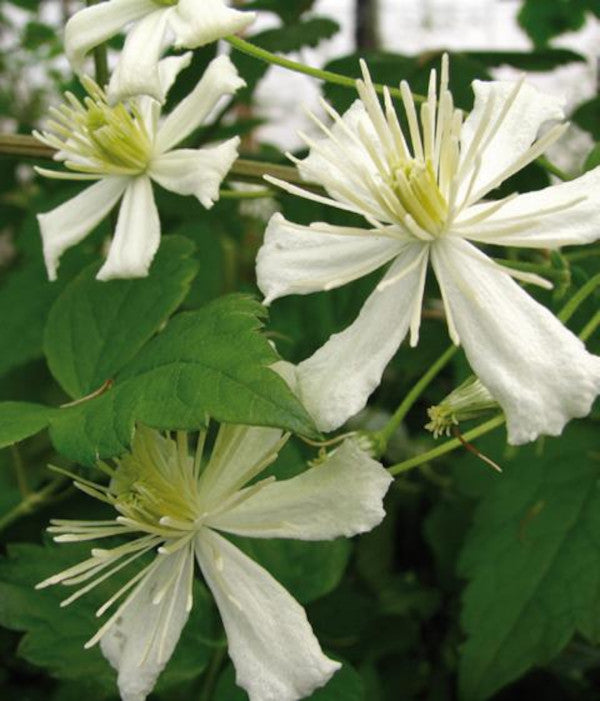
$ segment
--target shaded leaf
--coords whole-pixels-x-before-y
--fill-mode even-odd
[[[502,460],[504,474],[489,488],[476,512],[474,524],[466,540],[460,563],[461,574],[470,580],[464,596],[463,626],[469,637],[463,648],[460,665],[461,699],[472,701],[489,698],[494,692],[535,665],[547,664],[563,649],[576,631],[596,642],[600,638],[600,460],[591,451],[597,447],[597,430],[592,425],[572,425],[562,439],[546,439],[542,455],[536,455],[535,445],[520,449],[512,459]]]

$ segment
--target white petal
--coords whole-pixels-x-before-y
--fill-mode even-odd
[[[215,598],[227,636],[229,653],[235,667],[237,684],[247,691],[250,701],[296,701],[310,695],[312,691],[324,685],[341,666],[324,655],[306,617],[305,611],[271,575],[223,538],[206,528],[197,538],[197,559],[205,579]]]
[[[549,310],[536,302],[506,274],[486,264],[487,257],[467,242],[459,239],[446,240],[440,239],[432,249],[432,260],[440,286],[446,295],[460,339],[472,368],[506,413],[509,443],[517,445],[531,441],[541,434],[559,435],[568,419],[586,415],[600,389],[600,358],[589,354],[580,340],[560,323]]]
[[[163,96],[167,95],[180,72],[190,65],[193,56],[192,52],[187,52],[179,56],[169,56],[159,61],[158,67],[161,89]],[[158,123],[162,107],[161,103],[146,95],[142,95],[136,98],[137,106],[146,126],[147,130],[150,135],[156,135]]]
[[[461,165],[463,165],[475,136],[480,134],[479,145],[474,151],[480,158],[480,169],[473,183],[472,192],[478,191],[524,154],[535,140],[542,125],[549,120],[559,120],[564,118],[563,100],[541,92],[529,84],[523,83],[515,94],[516,83],[507,81],[484,81],[474,80],[473,85],[475,96],[474,108],[461,128]],[[463,174],[462,190],[463,194],[473,173],[474,160]]]
[[[467,208],[457,222],[456,234],[467,239],[506,246],[516,246],[536,248],[557,248],[562,246],[591,243],[600,237],[600,166],[574,180],[533,192],[523,194],[509,201],[496,212],[482,221],[460,226],[460,220],[467,221],[490,207],[490,202]]]
[[[223,96],[233,94],[246,84],[239,76],[235,67],[228,56],[222,55],[211,61],[204,74],[193,91],[168,115],[158,131],[156,142],[157,153],[165,152],[180,142],[203,123],[205,119]]]
[[[378,235],[376,230],[333,226],[323,223],[315,223],[308,227],[295,224],[286,220],[279,212],[270,219],[265,235],[264,243],[258,253],[256,270],[258,286],[265,296],[265,304],[289,294],[306,294],[317,291],[332,289],[363,276],[382,266],[398,254],[403,246],[402,242],[390,236]],[[388,227],[394,232],[398,228]]]
[[[298,163],[298,168],[302,176],[307,180],[321,184],[332,198],[359,208],[367,215],[373,216],[382,221],[389,221],[380,201],[372,194],[378,190],[372,183],[382,187],[381,177],[366,145],[368,143],[373,151],[382,161],[386,160],[377,134],[361,100],[356,100],[338,122],[334,123],[328,131],[329,135],[322,139],[309,140],[310,149],[308,157]]]
[[[159,6],[152,0],[110,0],[110,2],[103,2],[81,10],[74,15],[67,23],[65,29],[65,52],[74,70],[79,73],[83,71],[83,64],[86,54],[92,49],[116,34],[126,25],[150,13],[160,12]]]
[[[225,424],[222,423],[209,461],[200,478],[199,489],[203,502],[208,506],[217,504],[230,494],[238,490],[267,466],[266,460],[275,456],[283,434],[282,429]]]
[[[380,382],[383,371],[406,335],[414,315],[420,313],[423,291],[424,274],[427,264],[426,247],[418,243],[406,245],[380,284],[397,280],[383,289],[376,289],[366,301],[358,317],[353,324],[340,333],[332,335],[328,341],[309,358],[298,365],[297,372],[300,398],[320,430],[329,431],[338,427],[365,405],[370,395]],[[402,272],[407,270],[406,274],[398,280]]]
[[[125,191],[130,178],[118,177],[107,177],[84,190],[79,194],[53,210],[37,216],[41,232],[45,262],[50,280],[55,280],[58,261],[63,252],[80,241],[109,213]]]
[[[171,28],[176,37],[175,46],[187,48],[195,48],[239,32],[252,23],[255,18],[255,13],[249,12],[242,12],[227,7],[222,0],[179,0],[170,17]]]
[[[158,677],[173,653],[189,614],[191,602],[189,598],[194,562],[191,548],[187,547],[172,555],[159,557],[163,560],[131,597],[121,615],[102,637],[100,643],[103,654],[118,672],[118,685],[122,701],[143,701],[152,690]],[[157,604],[153,601],[166,585],[168,590]]]
[[[165,93],[160,81],[159,60],[165,45],[165,36],[167,25],[167,10],[163,9],[149,14],[138,22],[129,32],[126,39],[118,62],[111,76],[108,88],[108,98],[111,104],[115,104],[120,101],[138,95],[147,95],[160,102],[164,101]]]
[[[206,524],[210,527],[240,535],[264,538],[293,538],[303,540],[325,540],[343,536],[348,537],[371,530],[384,519],[383,498],[393,480],[384,468],[360,449],[355,440],[347,440],[321,464],[293,478],[269,484],[234,507],[207,520]]]
[[[160,221],[153,195],[151,181],[147,176],[139,176],[133,180],[127,188],[120,209],[116,229],[107,258],[97,276],[98,280],[108,280],[118,278],[134,278],[146,276],[160,242]]]
[[[195,150],[191,149],[182,149],[170,151],[155,158],[148,169],[148,175],[166,189],[182,195],[195,195],[205,208],[210,208],[219,197],[219,189],[222,182],[238,155],[239,137],[235,137],[219,145]]]

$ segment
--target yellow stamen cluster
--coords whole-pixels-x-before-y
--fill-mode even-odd
[[[59,152],[58,156],[69,169],[87,174],[100,175],[135,175],[145,171],[152,156],[152,139],[134,101],[127,104],[120,103],[114,106],[109,105],[105,92],[89,77],[83,77],[82,82],[88,94],[81,102],[69,91],[64,95],[68,103],[50,110],[51,118],[42,133],[34,132],[36,138]]]
[[[431,160],[427,159],[425,163],[415,160],[408,161],[393,169],[392,181],[390,184],[405,211],[413,218],[418,225],[431,233],[441,230],[448,214],[448,205],[439,188],[435,171]]]

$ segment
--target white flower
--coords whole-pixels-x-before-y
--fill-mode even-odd
[[[69,103],[51,111],[52,117],[45,131],[33,133],[42,142],[58,150],[54,160],[63,161],[69,172],[35,168],[39,174],[54,178],[99,181],[75,197],[51,211],[38,215],[46,266],[51,280],[55,279],[59,259],[63,252],[83,239],[112,209],[123,196],[116,228],[107,259],[97,276],[100,280],[146,276],[160,241],[160,222],[152,191],[152,180],[173,193],[196,196],[205,208],[210,208],[219,196],[219,186],[237,157],[238,136],[219,145],[196,149],[172,149],[200,126],[222,96],[232,94],[245,84],[228,58],[222,56],[212,61],[196,87],[164,120],[160,120],[160,105],[151,98],[143,97],[110,107],[103,92],[89,77],[82,80],[89,95],[82,103],[69,93],[65,94]],[[164,59],[160,65],[163,86],[168,90],[180,70],[189,64],[191,53],[181,57]]]
[[[157,554],[99,609],[98,616],[123,599],[86,647],[99,643],[104,654],[118,672],[119,688],[123,701],[143,701],[172,654],[192,605],[194,556],[219,609],[228,640],[229,653],[236,669],[237,683],[247,691],[251,701],[296,701],[326,683],[341,665],[325,657],[302,608],[274,578],[217,532],[261,538],[289,538],[305,540],[325,540],[369,531],[385,517],[382,501],[391,481],[389,474],[348,439],[319,465],[293,478],[277,482],[274,477],[254,481],[274,459],[287,438],[279,429],[221,425],[210,459],[203,465],[202,456],[205,434],[201,434],[195,457],[188,454],[188,435],[179,432],[175,441],[143,426],[137,429],[131,453],[119,460],[115,471],[102,463],[101,467],[112,475],[108,488],[77,477],[79,489],[114,506],[120,516],[106,521],[51,521],[56,542],[84,541],[118,535],[138,537],[111,549],[93,549],[89,559],[42,582],[38,587],[56,584],[83,585],[62,604],[70,603],[149,551]]]
[[[512,278],[549,287],[544,279],[496,264],[470,242],[541,249],[588,243],[600,237],[600,168],[575,180],[539,191],[492,201],[483,200],[491,191],[538,156],[565,131],[566,125],[556,125],[537,139],[541,124],[564,117],[559,101],[521,82],[474,82],[475,106],[464,122],[448,88],[448,62],[444,56],[439,97],[436,93],[436,75],[432,71],[427,98],[418,114],[407,83],[400,85],[410,140],[404,134],[387,90],[382,108],[363,62],[364,80],[356,81],[360,97],[342,117],[323,102],[334,123],[331,129],[314,119],[327,138],[316,142],[305,136],[311,154],[297,164],[304,178],[324,185],[328,198],[274,179],[269,180],[294,194],[364,216],[369,228],[332,226],[323,222],[301,227],[276,214],[271,220],[257,262],[257,278],[268,303],[286,294],[302,294],[335,288],[392,262],[381,282],[365,303],[357,320],[297,367],[300,396],[322,430],[333,430],[361,408],[381,379],[382,371],[410,330],[411,346],[417,345],[427,268],[430,260],[440,288],[452,341],[463,346],[472,368],[506,413],[509,442],[520,445],[542,434],[558,435],[570,418],[586,415],[600,389],[600,359],[587,353],[582,343],[544,307],[533,300]]]
[[[149,95],[160,101],[164,101],[165,91],[160,78],[159,59],[167,45],[173,45],[177,48],[196,48],[242,30],[254,20],[254,13],[235,10],[227,7],[223,0],[110,0],[90,6],[76,13],[67,23],[65,30],[65,51],[76,73],[82,74],[86,55],[95,47],[118,33],[126,26],[132,24],[108,87],[108,98],[111,103],[136,95]]]

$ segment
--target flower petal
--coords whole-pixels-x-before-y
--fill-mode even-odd
[[[516,445],[532,441],[541,434],[559,435],[568,419],[586,415],[600,389],[600,358],[589,354],[580,340],[560,323],[549,310],[536,302],[506,274],[488,265],[486,256],[466,241],[459,239],[440,239],[432,248],[432,260],[439,284],[443,290],[454,319],[456,328],[472,368],[506,413],[509,443]]]
[[[533,192],[523,194],[507,202],[500,209],[481,221],[477,221],[478,216],[490,207],[490,203],[475,205],[467,209],[456,223],[455,234],[467,239],[500,245],[536,248],[557,248],[562,246],[591,243],[600,237],[600,166],[574,180]],[[467,222],[461,227],[461,220]],[[475,219],[472,224],[467,221]]]
[[[306,294],[317,291],[333,289],[365,275],[387,263],[401,251],[403,243],[393,236],[379,235],[373,230],[334,226],[323,223],[315,223],[308,227],[295,224],[286,220],[280,213],[275,213],[271,219],[265,234],[264,244],[258,252],[256,269],[258,286],[265,296],[265,304],[269,304],[275,299],[291,294]],[[393,227],[389,227],[389,231],[399,231]]]
[[[281,443],[283,433],[282,429],[228,424],[221,424],[209,463],[203,471],[199,481],[199,492],[207,508],[222,501],[225,497],[242,487],[268,465],[276,455]]]
[[[118,673],[118,685],[122,701],[143,701],[152,690],[158,677],[173,653],[189,615],[191,604],[191,587],[194,562],[192,549],[187,547],[171,555],[158,555],[162,560],[130,598],[121,614],[100,640],[101,651]],[[155,600],[166,586],[166,591],[159,602]]]
[[[41,232],[45,262],[50,280],[55,280],[59,259],[65,250],[78,243],[111,211],[126,189],[129,179],[122,177],[107,177],[84,190],[79,194],[51,211],[41,214],[37,216]]]
[[[169,56],[159,61],[158,68],[162,95],[166,96],[170,90],[179,73],[190,65],[193,54],[192,52],[187,52],[178,56]],[[160,115],[162,107],[161,103],[152,98],[147,95],[140,95],[136,100],[138,108],[146,126],[148,133],[152,135],[156,134]]]
[[[236,670],[236,681],[248,694],[250,701],[295,701],[307,697],[316,689],[324,685],[341,666],[324,655],[306,617],[305,611],[273,577],[225,539],[205,528],[196,539],[196,554],[202,573],[216,600],[227,636],[229,653]]]
[[[203,123],[205,119],[223,96],[233,94],[240,88],[245,86],[245,82],[239,76],[236,68],[227,56],[223,55],[211,61],[204,74],[193,91],[168,115],[158,131],[156,139],[156,149],[157,153],[165,152],[180,142]]]
[[[355,440],[346,440],[321,464],[293,478],[269,484],[237,505],[207,520],[207,526],[239,535],[264,538],[293,538],[303,540],[324,540],[344,536],[348,537],[371,530],[384,519],[383,498],[393,480],[384,468],[359,447]]]
[[[81,10],[74,15],[67,23],[65,29],[65,52],[74,70],[79,73],[83,71],[83,65],[86,54],[92,49],[116,34],[127,24],[143,17],[148,14],[162,11],[153,0],[111,0],[111,2],[103,2]]]
[[[133,278],[146,276],[160,242],[160,221],[153,195],[151,181],[147,176],[139,176],[130,182],[126,190],[120,209],[116,229],[107,258],[97,276],[98,280],[108,280],[118,278]]]
[[[507,81],[484,81],[474,80],[473,85],[475,96],[474,107],[462,127],[461,140],[462,193],[467,189],[476,163],[475,153],[479,160],[479,170],[470,188],[475,192],[483,188],[526,152],[535,140],[542,125],[547,121],[564,119],[563,103],[561,99],[548,95],[525,83],[519,84]]]
[[[182,195],[194,195],[208,210],[218,198],[220,185],[238,156],[239,137],[235,137],[219,145],[195,150],[191,149],[182,149],[170,151],[155,158],[148,169],[148,175],[164,188]]]
[[[164,9],[149,14],[140,20],[129,32],[126,39],[117,65],[112,73],[108,87],[108,101],[113,104],[133,96],[142,95],[147,95],[160,102],[164,101],[166,92],[161,84],[159,66],[159,60],[165,45],[168,10]]]
[[[424,280],[427,263],[427,247],[419,242],[406,245],[376,290],[369,296],[355,322],[340,333],[332,335],[325,345],[296,367],[300,398],[320,429],[330,431],[338,427],[365,405],[369,396],[378,385],[385,367],[406,335],[410,325],[420,318]]]
[[[380,200],[374,195],[384,186],[372,155],[385,163],[385,158],[379,138],[361,100],[356,100],[341,118],[337,115],[337,121],[328,129],[326,138],[313,140],[304,138],[310,148],[308,157],[297,163],[301,175],[307,180],[321,184],[333,199],[348,204],[369,216],[381,221],[390,221],[388,213]]]
[[[196,0],[179,0],[170,17],[171,28],[176,37],[175,46],[179,48],[195,48],[212,42],[232,34],[238,33],[254,21],[256,15],[252,12],[242,12],[227,7],[222,0],[204,0],[200,3]]]

